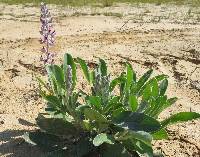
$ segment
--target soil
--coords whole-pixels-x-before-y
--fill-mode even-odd
[[[69,52],[75,57],[80,57],[92,63],[96,63],[99,57],[104,58],[109,64],[109,69],[113,76],[119,74],[123,69],[123,63],[127,60],[132,64],[139,77],[150,68],[154,68],[154,75],[163,73],[169,75],[169,86],[168,93],[169,97],[178,97],[179,99],[174,105],[162,113],[160,117],[162,119],[167,117],[172,114],[182,111],[191,111],[200,112],[200,23],[200,13],[198,7],[183,6],[139,4],[132,5],[124,4],[116,4],[115,6],[103,8],[80,7],[76,8],[72,7],[50,6],[51,13],[54,18],[54,27],[57,33],[56,44],[53,50],[56,54],[56,63],[61,63],[64,53]],[[40,9],[31,5],[12,5],[0,4],[0,156],[13,157],[34,157],[43,154],[38,148],[26,144],[21,137],[25,132],[36,128],[35,123],[35,119],[39,112],[43,112],[45,104],[38,94],[38,85],[35,79],[35,75],[44,77],[43,65],[40,61],[41,49],[42,45],[39,43],[40,33],[39,35],[40,24],[39,19],[40,13]],[[153,142],[154,147],[168,157],[200,157],[200,120],[195,120],[189,122],[167,127],[171,139]],[[114,16],[104,16],[109,14]]]

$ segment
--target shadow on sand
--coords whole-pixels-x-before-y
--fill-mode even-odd
[[[30,130],[6,130],[2,132],[0,132],[0,156],[13,157],[38,157],[44,154],[38,147],[30,145],[31,144],[26,143],[22,137],[22,135],[26,132]],[[31,123],[26,121],[27,120],[19,119],[19,123],[23,125],[30,126],[32,126],[35,125]]]

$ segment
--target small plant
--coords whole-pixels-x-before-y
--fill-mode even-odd
[[[89,94],[81,92],[75,92],[76,78],[76,64],[71,55],[65,53],[63,65],[59,66],[55,65],[48,65],[47,69],[50,87],[40,79],[41,95],[47,102],[47,113],[39,114],[37,121],[40,130],[35,132],[28,133],[25,137],[26,141],[36,144],[48,151],[53,155],[60,153],[64,156],[82,157],[83,156],[100,156],[104,157],[111,156],[139,156],[145,154],[150,157],[153,156],[153,150],[151,144],[152,139],[168,139],[166,126],[179,122],[182,122],[194,119],[199,118],[200,114],[192,112],[184,112],[178,113],[162,121],[157,120],[159,114],[165,109],[173,104],[178,98],[172,98],[168,99],[165,93],[168,83],[166,75],[160,75],[149,79],[152,73],[152,70],[147,71],[140,79],[136,80],[136,75],[129,63],[126,64],[126,71],[116,78],[111,80],[107,70],[107,66],[104,60],[100,59],[100,63],[95,69],[90,70],[84,60],[77,58],[76,62],[80,64],[86,78],[91,87]],[[119,87],[119,95],[114,94],[113,89]],[[84,102],[79,101],[79,96],[83,96]]]
[[[135,157],[145,155],[149,157],[153,157],[152,140],[163,139],[168,139],[167,132],[165,128],[169,125],[194,119],[200,118],[200,114],[193,112],[181,112],[159,122],[158,117],[161,112],[176,102],[177,98],[168,98],[165,93],[167,89],[168,83],[166,75],[159,75],[151,78],[152,70],[147,71],[141,78],[137,79],[136,75],[130,63],[126,63],[126,71],[121,73],[119,77],[111,79],[106,63],[102,58],[96,68],[90,69],[87,65],[85,61],[79,58],[74,59],[70,54],[65,54],[63,64],[59,66],[54,64],[46,64],[48,79],[47,83],[39,79],[40,94],[47,103],[46,112],[39,114],[36,120],[39,130],[32,132],[26,133],[24,137],[26,141],[32,144],[37,145],[44,150],[48,152],[46,157],[112,157]],[[91,90],[86,93],[76,88],[77,79],[76,74],[77,64],[81,67],[82,71],[90,86]]]

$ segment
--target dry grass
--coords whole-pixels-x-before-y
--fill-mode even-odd
[[[76,6],[90,5],[95,6],[100,6],[105,7],[113,5],[115,3],[119,3],[117,2],[124,3],[154,3],[158,5],[162,4],[163,3],[171,3],[177,5],[186,5],[184,4],[195,6],[200,6],[200,1],[198,0],[175,0],[177,1],[171,0],[0,0],[0,3],[17,4],[22,4],[31,3],[35,5],[38,5],[43,1],[49,4],[65,5]]]

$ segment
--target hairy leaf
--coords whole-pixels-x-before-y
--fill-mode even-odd
[[[36,132],[32,132],[26,133],[24,134],[23,137],[27,143],[29,143],[33,145],[37,145],[41,148],[45,150],[49,150],[47,151],[59,149],[63,147],[64,141],[63,141],[57,136],[42,132],[38,131],[34,131]]]
[[[84,111],[85,117],[92,121],[94,120],[95,121],[98,123],[108,123],[107,119],[101,114],[97,111],[93,109],[89,108],[85,108]]]
[[[56,65],[52,65],[55,78],[56,78],[57,84],[58,85],[63,88],[65,87],[64,84],[64,76],[63,71],[60,67]]]
[[[48,76],[49,81],[54,94],[58,95],[58,92],[56,80],[53,70],[53,66],[52,65],[48,65],[46,68]]]
[[[152,136],[150,134],[142,131],[134,132],[136,131],[127,130],[117,135],[119,136],[118,140],[123,142],[121,143],[126,146],[125,147],[129,149],[130,150],[134,150],[140,153],[141,154],[145,154],[149,157],[152,157],[153,155],[152,144],[151,146]]]
[[[116,115],[113,120],[117,125],[122,127],[126,129],[130,129],[136,131],[142,131],[151,132],[159,130],[160,128],[161,127],[159,122],[153,118],[146,115],[142,113],[138,113],[129,111],[125,111]]]
[[[153,150],[151,146],[149,146],[142,142],[138,140],[134,139],[128,139],[122,142],[122,143],[125,147],[127,149],[132,151],[132,155],[134,152],[134,155],[136,151],[138,155],[137,156],[153,157]]]
[[[151,146],[152,136],[148,133],[143,131],[139,131],[125,130],[124,132],[120,132],[120,133],[116,135],[118,136],[117,140],[121,141],[131,139],[136,139],[140,141],[141,141],[149,146]]]
[[[68,135],[74,135],[78,134],[78,131],[76,127],[71,123],[59,118],[47,118],[41,115],[40,114],[36,120],[37,124],[40,128],[41,129],[47,132],[47,133],[59,136]]]
[[[99,146],[104,143],[113,144],[115,143],[115,141],[114,137],[113,137],[110,135],[103,133],[99,134],[93,139],[93,141],[94,146]]]

